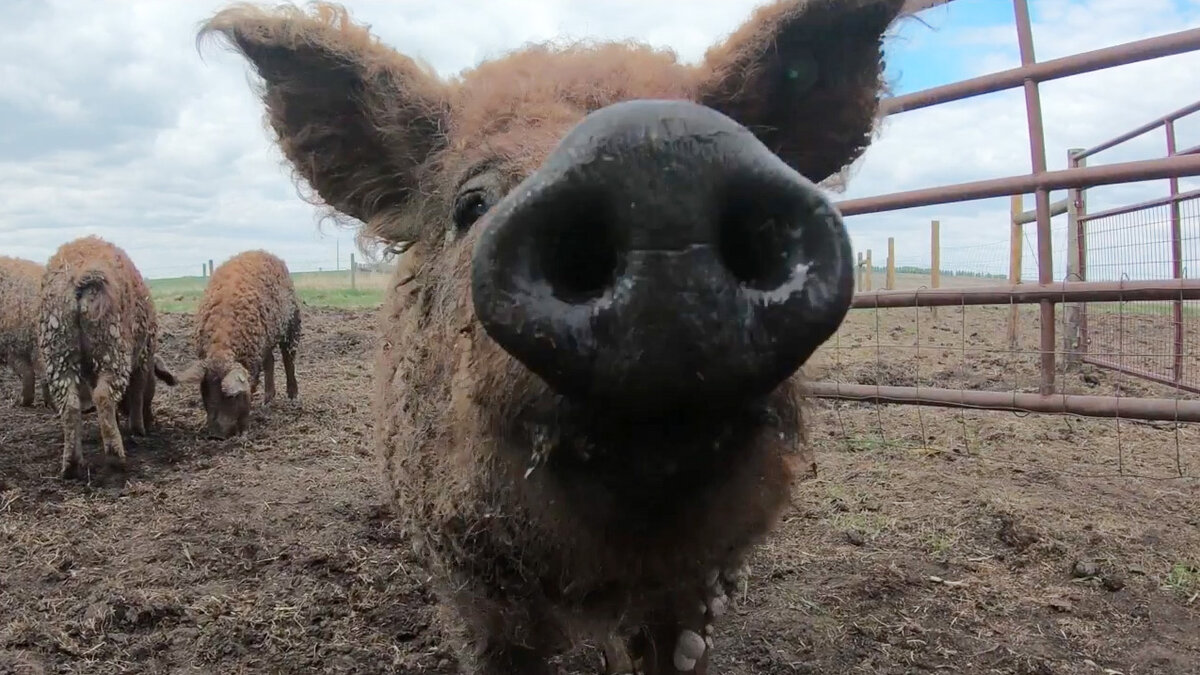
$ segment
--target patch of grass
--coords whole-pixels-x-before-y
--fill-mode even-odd
[[[203,290],[190,290],[166,293],[157,292],[152,287],[151,294],[157,311],[171,313],[191,313],[195,311],[203,294]]]
[[[1184,597],[1191,597],[1200,593],[1200,567],[1186,563],[1177,563],[1172,566],[1167,575],[1164,583],[1164,587]]]
[[[824,488],[829,501],[834,502],[849,503],[850,497],[846,489],[842,484],[836,483],[827,483]]]
[[[306,272],[292,274],[298,297],[308,306],[347,309],[368,309],[377,307],[382,303],[389,275],[381,273],[361,273],[356,276],[354,289],[350,288],[349,272]],[[207,277],[184,277],[146,280],[158,311],[172,313],[190,313],[195,311],[202,297],[207,284]]]
[[[895,520],[879,513],[867,512],[843,512],[832,515],[831,523],[836,530],[843,532],[857,532],[868,539],[873,539],[892,528]]]
[[[848,436],[845,441],[846,448],[853,452],[890,452],[902,449],[903,445],[899,440],[884,438],[880,436],[870,435],[872,436]]]
[[[930,532],[926,537],[925,542],[932,554],[939,558],[945,558],[958,542],[959,536],[943,531]]]
[[[297,294],[306,305],[346,309],[366,309],[378,307],[382,303],[384,295],[382,289],[362,289],[352,290],[347,288],[323,290],[313,289],[298,289]]]

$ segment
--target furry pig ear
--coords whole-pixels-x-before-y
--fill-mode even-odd
[[[883,84],[882,34],[905,9],[905,0],[786,0],[758,9],[746,23],[722,43],[707,50],[698,91],[698,101],[725,114],[747,127],[771,150],[808,179],[819,183],[855,160],[869,144],[877,115]]]
[[[221,381],[221,391],[226,396],[232,397],[249,391],[249,375],[245,368],[239,364],[235,364]]]
[[[296,171],[331,209],[366,223],[368,235],[390,242],[418,239],[415,227],[397,214],[420,190],[420,173],[430,155],[444,144],[447,88],[430,69],[380,43],[366,28],[352,23],[346,10],[336,5],[315,2],[309,14],[290,4],[270,9],[240,4],[219,12],[202,26],[197,41],[216,33],[249,60],[262,80],[260,94],[279,146]]]

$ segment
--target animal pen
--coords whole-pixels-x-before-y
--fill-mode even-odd
[[[954,387],[845,380],[823,376],[805,385],[811,397],[836,400],[1029,413],[1050,413],[1174,424],[1200,421],[1200,400],[1188,394],[1200,393],[1200,326],[1194,325],[1200,291],[1200,280],[1187,277],[1200,252],[1186,243],[1200,236],[1200,190],[1180,192],[1179,177],[1200,175],[1200,147],[1176,148],[1175,122],[1200,110],[1198,102],[1091,148],[1069,150],[1067,169],[1048,171],[1039,90],[1040,83],[1200,49],[1200,29],[1192,29],[1041,62],[1035,60],[1027,0],[1013,0],[1020,67],[884,100],[883,113],[893,115],[1018,87],[1024,90],[1032,171],[1027,174],[842,201],[837,205],[846,218],[911,208],[1007,196],[1012,196],[1013,259],[1008,283],[956,284],[944,289],[939,283],[938,222],[933,221],[932,288],[896,289],[894,252],[889,250],[886,288],[871,289],[869,275],[860,281],[851,310],[903,308],[935,314],[938,307],[1009,306],[1009,349],[1016,349],[1018,324],[1037,322],[1037,380],[1004,392],[973,386]],[[1087,189],[1163,178],[1169,181],[1169,194],[1160,199],[1094,212],[1087,210]],[[1113,395],[1076,393],[1064,385],[1065,375],[1085,367],[1164,385],[1152,391],[1120,386]],[[1100,164],[1087,159],[1134,138],[1159,129],[1166,130],[1165,157]],[[1020,283],[1020,236],[1026,222],[1036,228],[1037,281]],[[1050,218],[1064,213],[1068,219],[1059,244],[1065,245],[1066,275],[1056,280],[1053,265],[1054,232]],[[1160,262],[1140,262],[1147,249],[1161,251]],[[1034,193],[1034,209],[1021,209],[1021,194]],[[1067,189],[1067,198],[1051,203],[1050,193]],[[1036,306],[1036,314],[1021,313],[1021,306]],[[870,252],[859,266],[871,270]],[[1141,254],[1137,263],[1128,258],[1132,251]]]

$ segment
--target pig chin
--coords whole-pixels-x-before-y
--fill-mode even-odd
[[[525,477],[541,469],[554,473],[586,472],[592,479],[608,479],[628,490],[640,486],[650,489],[675,480],[701,478],[697,485],[720,479],[720,469],[767,446],[782,450],[798,447],[802,440],[798,401],[790,380],[767,395],[749,398],[718,399],[705,404],[688,403],[677,406],[660,406],[647,410],[613,405],[603,400],[564,396],[544,387],[519,405],[504,441],[515,452],[527,453]]]

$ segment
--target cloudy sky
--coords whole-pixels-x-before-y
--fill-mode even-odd
[[[44,261],[63,241],[92,232],[124,246],[148,278],[197,274],[204,259],[221,260],[245,248],[266,247],[282,255],[295,271],[344,266],[353,243],[351,234],[329,225],[319,229],[316,209],[300,200],[262,123],[262,111],[247,84],[248,68],[237,56],[211,46],[198,53],[193,39],[198,24],[226,0],[86,2],[82,0],[5,0],[6,31],[0,34],[0,252]],[[529,41],[568,37],[634,38],[675,49],[684,61],[697,61],[706,47],[734,29],[761,0],[509,0],[502,3],[489,0],[347,0],[352,13],[393,46],[425,60],[446,76]],[[1023,97],[1020,89],[891,117],[855,173],[844,199],[1022,173],[1030,170]],[[1066,148],[1091,145],[1200,98],[1200,54],[1188,54],[1042,85],[1050,169],[1065,168]],[[888,72],[900,94],[1016,66],[1019,62],[1010,1],[958,0],[905,25],[887,46]],[[941,219],[945,266],[1003,272],[1007,265],[1007,198],[847,219],[857,248],[871,248],[880,262],[889,236],[895,236],[899,263],[928,262],[928,222]],[[1200,0],[1031,0],[1037,58],[1043,60],[1200,26]],[[1094,190],[1089,196],[1093,209],[1165,195],[1165,180],[1134,186]],[[1151,134],[1091,160],[1098,163],[1162,156],[1162,134]],[[1200,144],[1200,115],[1179,126],[1180,147]]]

